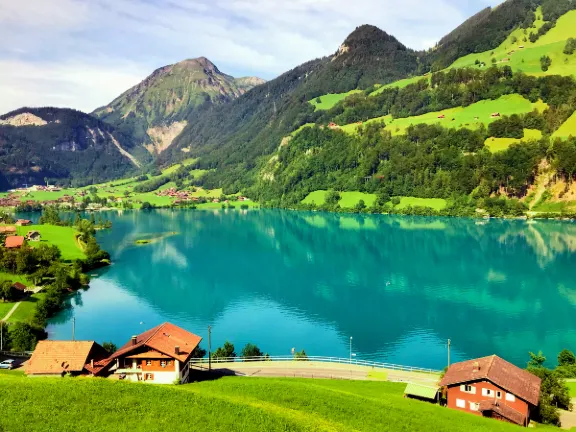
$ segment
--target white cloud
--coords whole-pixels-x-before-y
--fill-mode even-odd
[[[25,105],[46,105],[69,106],[89,111],[108,102],[156,68],[191,57],[206,56],[216,63],[222,71],[238,76],[248,74],[271,78],[308,60],[333,53],[351,31],[359,25],[367,23],[376,25],[391,34],[410,47],[418,49],[428,48],[472,12],[453,0],[357,0],[352,3],[348,0],[47,0],[0,0],[0,95],[0,113]],[[497,0],[475,0],[477,10]]]

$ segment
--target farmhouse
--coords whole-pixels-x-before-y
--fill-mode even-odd
[[[10,234],[15,235],[16,233],[16,228],[13,226],[0,226],[0,234]]]
[[[19,219],[16,221],[16,225],[21,226],[27,226],[32,224],[31,220]]]
[[[438,119],[445,119],[445,115],[443,114],[442,114],[438,116]]]
[[[108,354],[103,347],[93,341],[55,341],[44,340],[39,341],[30,359],[26,365],[25,372],[27,375],[42,376],[62,376],[69,374],[74,376],[83,375],[96,375],[96,364],[106,358]]]
[[[24,236],[7,236],[5,240],[5,247],[8,248],[21,248],[23,245],[25,240]]]
[[[492,113],[491,116],[493,118],[501,117],[501,114],[498,112],[494,112],[496,113]]]
[[[170,323],[164,323],[139,335],[135,336],[108,359],[109,370],[121,379],[128,379],[134,381],[143,381],[148,383],[171,384],[177,381],[184,383],[188,381],[189,373],[189,363],[193,352],[200,342],[202,338]]]
[[[519,368],[494,355],[491,356],[457,363],[450,366],[439,385],[446,388],[447,406],[450,408],[468,412],[486,417],[490,417],[528,427],[531,411],[538,405],[541,379],[525,370]]]
[[[34,241],[36,242],[41,240],[41,234],[37,231],[33,230],[35,231],[29,231],[26,236],[26,239],[30,241]]]
[[[329,128],[332,129],[336,129],[340,128],[340,126],[333,122],[330,122],[328,125]]]

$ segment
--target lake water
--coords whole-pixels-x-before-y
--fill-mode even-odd
[[[228,340],[235,344],[237,353],[249,341],[272,355],[289,355],[292,348],[305,350],[310,355],[349,357],[350,336],[356,358],[433,368],[445,367],[447,354],[446,341],[452,339],[452,361],[494,354],[525,367],[529,351],[542,350],[552,361],[563,348],[576,349],[576,225],[568,222],[540,222],[350,215],[266,210],[244,212],[239,210],[215,211],[156,210],[105,214],[113,223],[113,230],[97,233],[101,245],[112,254],[113,265],[94,276],[89,289],[73,296],[71,307],[52,319],[48,329],[50,339],[70,339],[73,315],[76,319],[76,338],[123,344],[133,335],[168,320],[206,338],[208,325],[212,326],[212,348]],[[142,238],[154,238],[153,243],[138,246],[133,242]]]

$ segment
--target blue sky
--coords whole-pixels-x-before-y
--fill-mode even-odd
[[[500,0],[170,0],[0,0],[0,114],[24,106],[51,106],[70,107],[89,112],[111,100],[146,77],[156,68],[188,58],[206,56],[224,72],[236,76],[255,75],[268,80],[305,61],[333,53],[354,28],[362,24],[373,24],[393,35],[409,47],[417,49],[428,48],[469,16],[485,7],[499,4]]]

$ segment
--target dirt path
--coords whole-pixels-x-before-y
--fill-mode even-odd
[[[560,410],[560,414],[561,428],[564,429],[570,429],[574,427],[576,427],[576,412],[572,412],[563,410]],[[576,398],[572,398],[571,400],[574,405],[576,406]]]
[[[529,207],[530,211],[540,200],[542,196],[546,190],[546,185],[550,182],[551,176],[551,174],[543,174],[538,177],[537,182],[537,187],[536,192],[534,197],[530,203]]]
[[[8,320],[20,304],[22,302],[17,302],[12,308],[1,321],[5,321],[4,322],[8,321]]]

